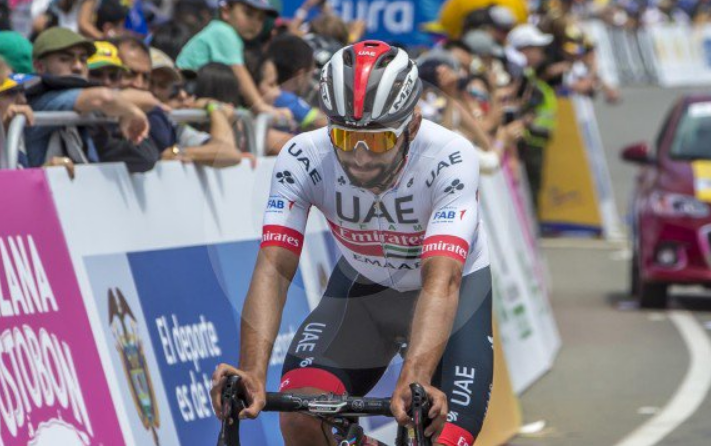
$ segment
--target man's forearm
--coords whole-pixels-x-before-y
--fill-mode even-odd
[[[423,266],[423,288],[420,293],[413,318],[407,355],[399,378],[411,382],[417,381],[422,384],[430,384],[431,379],[442,356],[450,335],[456,314],[459,298],[459,288],[461,281],[461,266],[451,264],[456,261],[446,258],[430,258]]]
[[[82,90],[75,104],[75,110],[80,113],[98,112],[102,112],[108,116],[122,117],[130,114],[138,108],[129,102],[117,91],[102,87],[95,87]]]
[[[240,153],[235,145],[235,140],[232,128],[226,116],[220,110],[215,110],[210,115],[210,132],[211,138],[209,142],[202,146],[184,148],[194,162],[201,164],[209,165],[213,167],[225,167],[235,165],[239,163],[241,159]]]
[[[266,373],[274,342],[278,332],[288,289],[298,265],[298,257],[282,248],[276,247],[267,247],[259,251],[258,259],[242,313],[240,358],[239,369],[254,373],[261,378],[266,379]]]

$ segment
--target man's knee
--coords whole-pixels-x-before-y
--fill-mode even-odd
[[[280,427],[286,446],[304,446],[327,445],[325,438],[330,436],[328,428],[323,426],[320,420],[311,416],[300,413],[280,413]],[[289,390],[290,393],[299,394],[323,394],[323,390],[312,388],[302,388]]]

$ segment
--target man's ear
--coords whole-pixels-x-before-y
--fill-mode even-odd
[[[219,15],[221,20],[226,21],[228,20],[230,11],[231,5],[227,3],[219,5]]]
[[[41,59],[35,59],[37,60],[33,60],[33,66],[35,73],[40,74],[40,75],[45,73],[45,65]]]

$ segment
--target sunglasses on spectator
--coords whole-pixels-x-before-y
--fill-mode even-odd
[[[183,91],[189,96],[195,96],[196,85],[195,81],[190,80],[185,82],[177,82],[172,84],[170,88],[169,98],[174,99],[180,96]]]
[[[329,135],[333,146],[342,151],[347,152],[353,151],[358,145],[363,144],[366,149],[374,153],[381,154],[392,150],[397,144],[398,139],[404,132],[412,118],[405,120],[398,128],[368,129],[357,129],[337,126],[333,124],[329,124]]]
[[[101,69],[91,70],[91,77],[99,78],[105,81],[107,80],[112,83],[116,83],[122,79],[125,72],[126,71],[118,68],[99,68]]]

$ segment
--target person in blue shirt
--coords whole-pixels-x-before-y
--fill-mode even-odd
[[[295,35],[287,33],[276,37],[272,41],[267,52],[267,58],[273,62],[280,90],[273,103],[275,107],[286,108],[290,110],[299,131],[305,131],[326,126],[328,121],[318,107],[313,107],[302,98],[312,86],[312,80],[314,75],[315,65],[313,50],[303,39]]]

